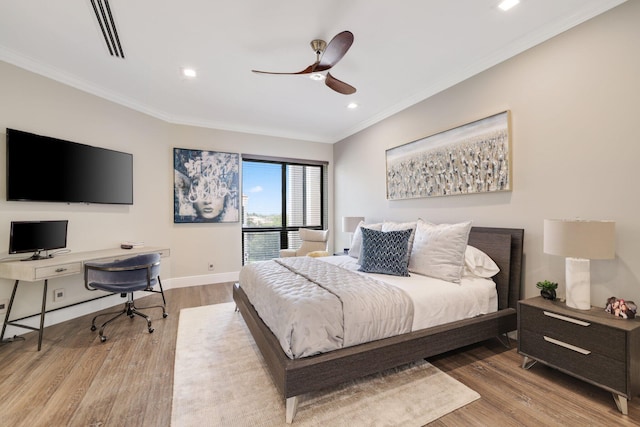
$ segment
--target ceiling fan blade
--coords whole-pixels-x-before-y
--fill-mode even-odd
[[[351,46],[354,40],[353,34],[349,31],[343,31],[335,36],[327,45],[319,62],[315,66],[312,71],[324,71],[329,69],[342,59]]]
[[[291,75],[308,74],[312,73],[317,62],[298,72],[274,72],[255,70],[251,70],[252,72],[257,73],[266,74],[287,75]]]
[[[330,88],[339,93],[347,95],[352,94],[356,92],[356,88],[334,77],[328,72],[325,79],[325,84]]]

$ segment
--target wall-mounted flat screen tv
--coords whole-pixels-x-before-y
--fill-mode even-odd
[[[6,198],[10,201],[39,201],[76,203],[133,204],[133,158],[132,154],[87,145],[7,128],[6,133],[6,181],[7,187]]]
[[[33,253],[32,256],[22,260],[33,260],[53,257],[46,251],[65,248],[67,243],[67,232],[68,220],[52,220],[50,221],[12,221],[10,229],[9,250],[9,254],[26,253]],[[46,253],[42,254],[43,250]]]

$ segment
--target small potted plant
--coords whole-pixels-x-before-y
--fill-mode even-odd
[[[556,300],[556,289],[558,285],[557,283],[548,281],[547,279],[536,284],[537,288],[541,289],[540,293],[543,298],[551,300]]]

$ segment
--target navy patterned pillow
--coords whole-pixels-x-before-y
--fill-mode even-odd
[[[361,266],[358,271],[373,273],[377,273],[401,276],[409,276],[408,267],[409,254],[408,251],[408,244],[412,231],[411,229],[404,230],[383,232],[362,227],[362,248],[359,261]]]

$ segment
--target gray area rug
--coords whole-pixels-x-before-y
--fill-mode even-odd
[[[240,314],[235,312],[233,302],[185,309],[180,312],[175,363],[172,414],[172,427],[203,426],[285,426],[285,401],[278,393],[265,364]],[[355,381],[334,389],[301,396],[293,426],[422,426],[479,398],[479,394],[426,362],[420,362]]]

